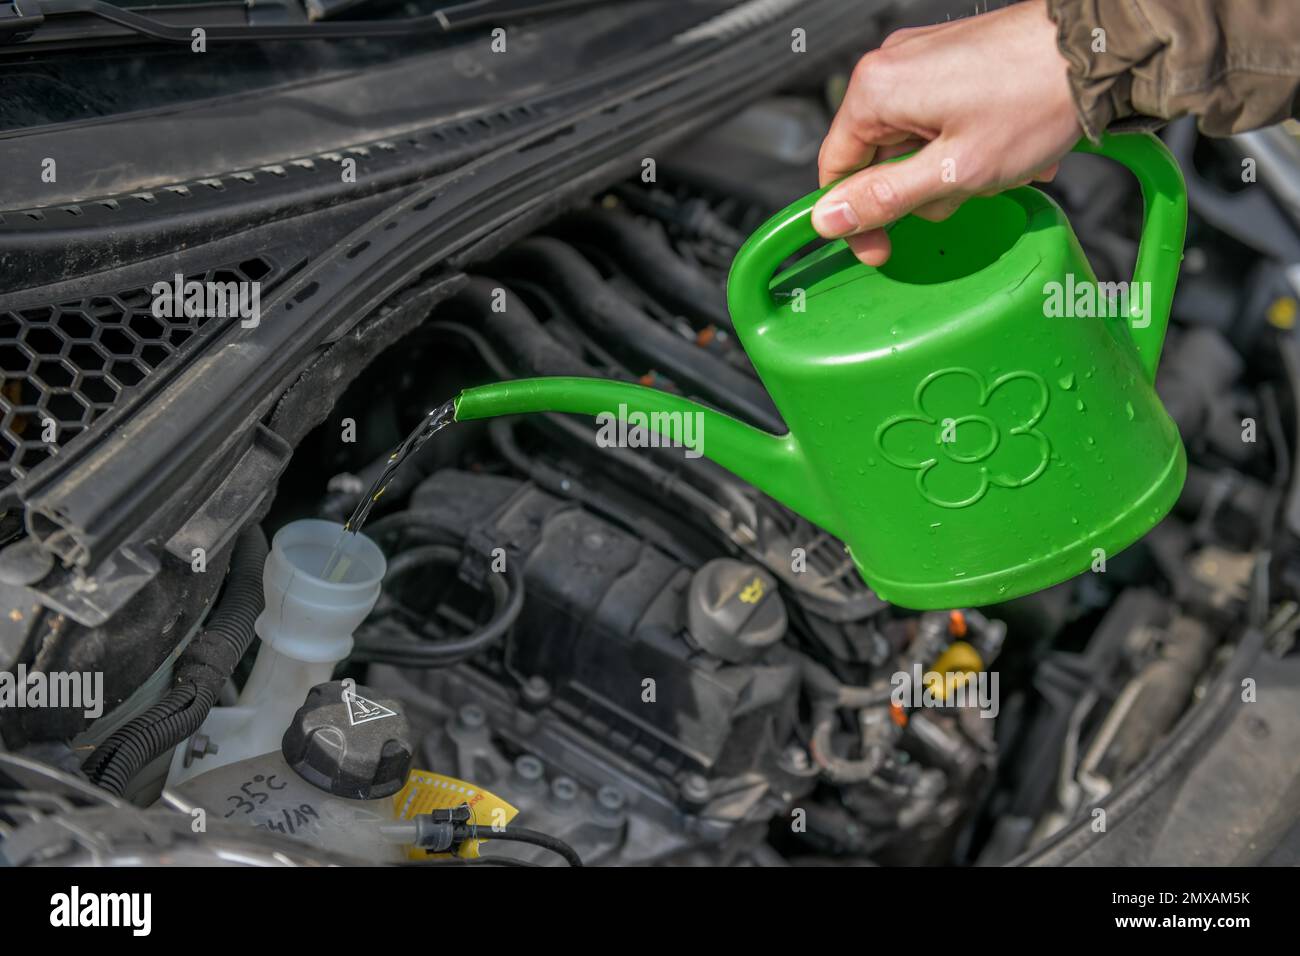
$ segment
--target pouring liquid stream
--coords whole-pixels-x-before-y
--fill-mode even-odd
[[[438,432],[455,421],[455,401],[449,400],[428,413],[416,428],[393,450],[383,468],[340,531],[340,536],[325,563],[321,575],[327,582],[336,583],[344,581],[354,561],[349,553],[351,542],[367,520],[369,513],[388,487],[401,464]]]

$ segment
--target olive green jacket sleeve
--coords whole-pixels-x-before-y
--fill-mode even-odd
[[[1300,0],[1047,0],[1048,12],[1058,27],[1058,45],[1069,64],[1070,79],[1084,132],[1094,141],[1111,122],[1137,116],[1171,119],[1184,114],[1196,115],[1203,133],[1220,136],[1266,126],[1297,115],[1300,86]]]

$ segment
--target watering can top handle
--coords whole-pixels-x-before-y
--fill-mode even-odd
[[[1129,295],[1129,325],[1144,368],[1153,380],[1164,336],[1183,249],[1187,214],[1187,199],[1182,174],[1172,154],[1155,135],[1144,133],[1105,134],[1098,146],[1082,139],[1073,149],[1109,157],[1126,166],[1138,178],[1144,202],[1143,228],[1132,282],[1143,284],[1138,295]],[[810,212],[831,185],[805,196],[771,217],[748,239],[736,257],[728,282],[728,299],[733,321],[738,325],[754,323],[776,311],[778,305],[769,291],[771,280],[782,263],[805,246],[819,239],[811,224]]]

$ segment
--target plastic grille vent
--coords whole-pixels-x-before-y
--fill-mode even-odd
[[[181,349],[211,318],[206,316],[161,319],[153,316],[151,288],[141,287],[106,295],[96,295],[63,303],[0,313],[0,478],[0,487],[21,477],[89,427],[128,390],[136,386]],[[185,279],[205,282],[260,281],[264,293],[279,272],[269,260],[256,258],[187,275]]]

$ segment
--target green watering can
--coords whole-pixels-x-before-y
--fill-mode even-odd
[[[1098,148],[1084,141],[1075,148],[1117,159],[1138,177],[1146,211],[1133,282],[1099,286],[1063,211],[1048,196],[1029,186],[967,201],[943,223],[908,216],[891,226],[892,258],[879,269],[860,264],[843,241],[832,241],[775,276],[782,263],[817,238],[809,219],[819,191],[778,212],[750,237],[735,259],[728,281],[729,309],[743,346],[790,430],[772,435],[692,402],[646,387],[587,378],[535,378],[466,389],[455,402],[457,421],[534,411],[627,416],[662,434],[694,414],[699,451],[844,541],[863,577],[880,597],[907,608],[934,609],[995,603],[1053,585],[1101,563],[1142,536],[1169,511],[1181,489],[1187,464],[1180,436],[1152,387],[1182,254],[1187,208],[1183,178],[1173,157],[1154,135],[1107,135]]]

